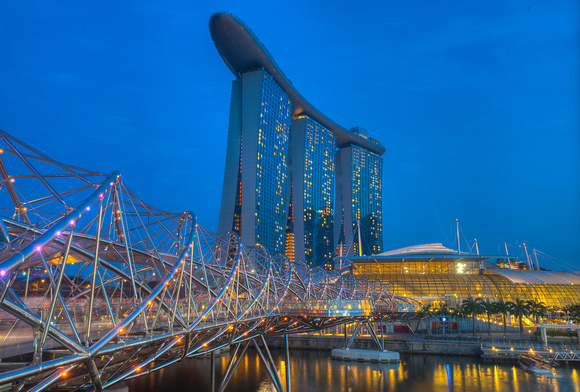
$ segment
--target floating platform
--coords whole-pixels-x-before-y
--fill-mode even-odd
[[[390,351],[367,350],[361,349],[333,349],[331,353],[331,357],[335,359],[351,361],[379,362],[384,363],[396,363],[400,362],[400,357],[398,352]]]

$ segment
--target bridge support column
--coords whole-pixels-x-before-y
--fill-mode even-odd
[[[286,384],[287,392],[291,392],[290,372],[289,353],[289,345],[288,334],[286,334],[285,337],[285,344],[286,348],[285,357],[286,377]],[[579,332],[580,334],[580,329]]]
[[[215,392],[215,351],[211,351],[210,356],[211,377],[211,392]]]
[[[382,318],[380,321],[381,337],[382,344],[383,350],[385,350],[384,337],[383,322]]]
[[[93,359],[91,359],[85,362],[85,363],[88,370],[90,376],[93,382],[94,388],[95,386],[95,391],[100,392],[103,390],[102,382],[101,381],[98,370]]]
[[[264,366],[265,366],[277,392],[284,392],[284,390],[271,356],[265,340],[261,334],[260,336],[264,345],[264,348],[268,354],[268,358],[265,357],[262,351],[254,338],[252,341],[253,343]]]
[[[375,343],[379,348],[380,350],[384,351],[384,347],[379,341],[374,329],[374,325],[370,325],[372,324],[368,321],[366,321],[365,320],[364,325],[371,336]]]
[[[223,392],[227,386],[239,364],[247,349],[249,342],[246,342],[243,347],[242,352],[238,355],[240,347],[243,343],[238,343],[235,347],[234,351],[231,355],[221,384],[218,392]]]
[[[544,345],[548,345],[547,335],[546,331],[546,327],[539,327],[541,335],[542,340],[544,344]]]
[[[346,349],[349,349],[354,340],[355,337],[358,333],[361,323],[362,322],[357,322],[354,329],[350,339],[346,347]]]

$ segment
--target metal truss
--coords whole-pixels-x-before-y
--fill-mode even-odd
[[[124,183],[119,172],[103,174],[57,162],[6,133],[0,130],[0,333],[0,356],[4,363],[0,370],[0,386],[21,390],[40,391],[48,388],[101,390],[118,382],[161,369],[185,358],[204,354],[230,345],[245,350],[249,342],[267,335],[311,331],[371,316],[378,304],[388,309],[393,299],[392,285],[309,267],[302,261],[290,262],[285,255],[271,255],[262,245],[244,246],[235,233],[213,234],[198,226],[193,212],[171,213],[159,210],[143,202]]]

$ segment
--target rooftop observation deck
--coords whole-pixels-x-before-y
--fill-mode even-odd
[[[359,146],[379,155],[385,153],[385,147],[379,142],[365,135],[351,132],[324,115],[300,94],[274,60],[272,56],[262,43],[258,40],[257,36],[238,18],[228,13],[216,13],[209,19],[210,33],[215,46],[226,64],[238,79],[243,73],[263,68],[273,77],[275,81],[289,97],[293,103],[293,119],[304,114],[329,129],[336,138],[338,148],[352,144]]]

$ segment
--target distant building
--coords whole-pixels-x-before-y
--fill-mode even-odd
[[[334,254],[333,227],[334,211],[335,163],[336,139],[332,132],[307,116],[301,116],[293,120],[291,137],[292,143],[292,173],[293,195],[293,212],[295,255],[313,265],[319,264],[323,259],[331,264]]]
[[[222,232],[231,230],[243,235],[246,242],[263,244],[271,253],[284,253],[285,238],[289,198],[289,152],[292,103],[284,92],[264,70],[245,72],[241,78],[232,82],[232,92],[225,174],[218,230]]]
[[[339,179],[337,186],[338,198],[337,206],[343,206],[336,211],[342,214],[336,216],[337,228],[334,235],[336,244],[344,244],[342,253],[346,255],[369,255],[381,253],[383,248],[382,243],[382,158],[378,155],[358,146],[352,145],[340,149],[336,155],[337,178]],[[357,226],[360,221],[360,229]],[[360,230],[360,240],[358,235]]]
[[[311,265],[332,268],[334,256],[342,240],[344,253],[369,255],[382,251],[382,155],[386,149],[379,142],[367,136],[363,128],[357,127],[348,131],[322,114],[299,93],[277,65],[267,50],[248,27],[236,17],[225,13],[215,13],[210,20],[210,32],[216,48],[236,78],[232,83],[226,162],[218,228],[218,232],[235,231],[247,245],[259,243],[265,246],[271,254],[284,253],[291,259],[302,259]],[[360,241],[357,226],[360,222]]]

